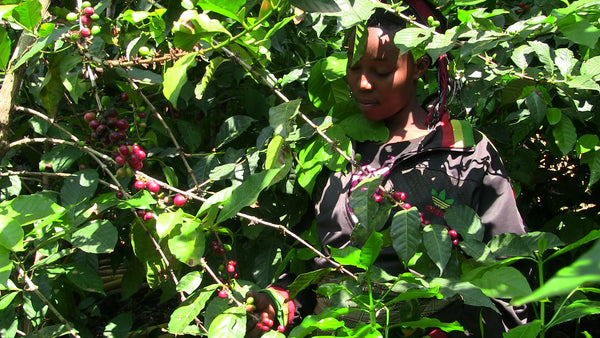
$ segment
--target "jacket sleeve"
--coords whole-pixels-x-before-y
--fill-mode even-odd
[[[489,164],[483,179],[480,196],[478,211],[482,222],[486,228],[485,241],[489,240],[494,236],[503,233],[509,233],[522,234],[526,233],[526,228],[517,206],[513,190],[498,152],[490,141],[485,136],[478,146],[478,151],[485,153]]]

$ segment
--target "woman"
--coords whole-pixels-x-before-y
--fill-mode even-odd
[[[444,224],[444,210],[452,205],[467,205],[477,212],[486,228],[484,241],[497,234],[508,232],[524,234],[525,227],[518,212],[510,184],[496,150],[486,137],[475,131],[464,121],[451,121],[445,107],[451,85],[447,75],[445,55],[438,60],[440,89],[436,98],[422,106],[417,99],[417,83],[427,72],[432,62],[427,54],[414,61],[412,53],[401,53],[394,43],[394,34],[406,25],[393,14],[382,11],[373,15],[367,23],[366,47],[358,60],[353,59],[353,45],[350,46],[347,74],[347,80],[353,95],[363,115],[372,121],[384,121],[389,131],[389,139],[385,144],[368,143],[356,144],[356,152],[362,155],[360,162],[362,168],[349,173],[336,172],[331,174],[316,205],[317,226],[324,251],[328,255],[328,247],[342,248],[351,245],[351,235],[357,221],[347,203],[353,187],[366,176],[384,176],[384,188],[402,202],[417,207],[421,213],[422,223]],[[273,300],[287,298],[285,288],[271,289],[273,298],[254,293],[257,309],[274,314],[283,308],[286,313],[282,321],[287,327],[298,320],[299,307],[307,311],[307,306],[300,301],[281,303]],[[479,335],[479,311],[456,301],[433,316],[446,321],[459,320],[472,335]],[[514,312],[508,309],[513,314],[501,318],[492,311],[484,310],[485,336],[496,336],[521,320]],[[376,264],[391,274],[401,273],[405,268],[392,247],[382,249]],[[435,13],[425,1],[409,1],[414,13],[422,22]],[[327,267],[326,260],[316,259],[315,268]]]

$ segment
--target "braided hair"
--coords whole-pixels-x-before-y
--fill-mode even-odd
[[[453,96],[459,85],[449,75],[449,54],[442,54],[434,63],[437,67],[437,77],[438,87],[435,93],[428,96],[423,104],[424,108],[428,113],[426,120],[427,125],[431,128],[441,121],[444,122],[449,122],[449,113],[447,107],[448,102]],[[403,13],[415,18],[418,23],[427,24],[430,16],[441,23],[436,29],[438,33],[443,33],[446,29],[447,25],[447,21],[443,14],[438,10],[427,0],[404,0],[403,3],[410,7]],[[393,34],[406,27],[406,21],[394,13],[383,9],[377,9],[373,15],[367,20],[367,27],[377,27]],[[381,1],[386,3],[389,1]]]

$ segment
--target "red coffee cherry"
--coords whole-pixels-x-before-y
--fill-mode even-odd
[[[180,207],[181,207],[186,204],[186,199],[183,195],[179,194],[173,198],[173,202],[175,206]]]

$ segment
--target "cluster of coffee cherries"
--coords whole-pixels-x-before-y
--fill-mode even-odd
[[[270,318],[268,313],[266,312],[262,312],[260,317],[260,321],[257,322],[256,327],[257,328],[262,331],[268,331],[272,329],[274,325],[274,321]],[[285,330],[285,328],[282,324],[278,325],[277,330],[278,331],[283,333]]]
[[[84,1],[79,12],[72,12],[68,13],[66,17],[67,21],[73,22],[79,19],[82,26],[79,29],[79,31],[71,31],[71,37],[74,39],[78,39],[80,36],[84,38],[89,38],[89,37],[99,33],[101,29],[99,25],[94,25],[94,21],[99,19],[98,13],[96,15],[94,8],[89,1]]]
[[[392,194],[392,198],[400,205],[405,209],[409,210],[412,206],[412,205],[406,202],[405,202],[407,198],[407,194],[405,192],[399,191],[394,191]],[[382,191],[378,189],[374,194],[373,196],[374,200],[378,203],[382,202],[384,198],[384,195]]]
[[[236,268],[237,262],[234,260],[229,260],[227,265],[226,265],[224,269],[230,274],[231,278],[235,279],[239,278],[239,274],[236,272]]]
[[[450,236],[452,243],[453,246],[459,246],[460,242],[459,237],[459,235],[457,231],[448,227],[447,228],[448,232]]]
[[[221,244],[217,241],[212,241],[210,245],[211,248],[216,255],[224,255],[226,252],[226,250],[222,244]]]
[[[96,113],[92,111],[84,112],[84,118],[92,132],[91,133],[91,138],[102,143],[103,145],[108,146],[120,141],[124,141],[127,137],[126,130],[129,130],[129,122],[125,119],[118,119],[118,113],[116,109],[112,108],[103,113],[98,117]]]
[[[137,212],[138,216],[142,218],[144,221],[148,221],[154,218],[155,216],[154,212],[150,210],[146,210],[139,209]]]

